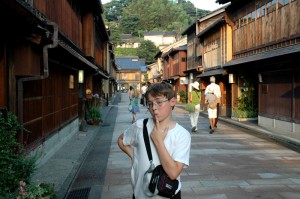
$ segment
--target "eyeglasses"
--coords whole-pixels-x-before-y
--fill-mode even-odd
[[[163,101],[158,101],[148,102],[147,106],[148,110],[149,108],[153,108],[154,105],[158,106],[156,107],[161,107],[165,101],[166,102],[170,100],[168,99],[167,99]]]

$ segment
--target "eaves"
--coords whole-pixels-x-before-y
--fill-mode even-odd
[[[88,60],[82,55],[73,48],[70,46],[65,42],[61,40],[59,40],[59,46],[60,46],[68,52],[75,58],[79,60],[84,63],[84,64],[92,69],[94,69],[97,73],[98,74],[102,76],[103,78],[107,79],[110,77],[103,72],[95,65]]]
[[[225,22],[225,18],[223,17],[222,17],[218,19],[217,20],[202,31],[196,36],[199,37],[203,36],[211,30],[224,22]]]
[[[266,51],[261,53],[249,56],[236,59],[232,60],[228,62],[223,65],[224,68],[237,65],[249,63],[257,61],[261,61],[266,59],[278,57],[296,53],[300,53],[300,44],[296,44],[290,46]]]

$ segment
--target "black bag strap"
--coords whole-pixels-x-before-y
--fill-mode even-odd
[[[149,137],[147,127],[146,125],[148,121],[148,118],[147,118],[143,120],[143,135],[146,148],[149,160],[150,161],[152,161],[152,155],[151,150]]]

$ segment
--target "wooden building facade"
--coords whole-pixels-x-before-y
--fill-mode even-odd
[[[108,33],[101,16],[103,9],[101,1],[96,0],[85,2],[70,0],[62,0],[55,2],[48,0],[40,0],[26,1],[20,0],[10,1],[0,0],[0,20],[3,28],[0,34],[0,107],[6,107],[18,116],[19,120],[30,133],[21,131],[18,140],[37,145],[53,139],[46,148],[50,148],[57,144],[61,144],[63,140],[78,131],[79,117],[83,113],[82,102],[85,97],[85,89],[88,87],[101,95],[103,91],[103,80],[108,84],[110,68],[109,40]],[[83,71],[83,83],[79,79],[79,71]]]
[[[187,74],[188,80],[188,92],[191,92],[191,83],[192,83],[199,80],[195,77],[198,75],[203,71],[202,62],[202,57],[200,54],[200,44],[198,39],[197,38],[197,32],[196,25],[198,21],[197,19],[193,24],[192,24],[185,30],[182,33],[183,37],[185,34],[187,38],[187,67],[186,71],[183,71]]]
[[[220,104],[220,116],[231,116],[231,90],[230,85],[228,82],[228,76],[227,72],[223,69],[223,65],[232,58],[231,54],[232,50],[231,34],[232,30],[230,25],[230,21],[227,16],[225,10],[226,6],[213,11],[205,16],[199,19],[196,24],[197,36],[199,45],[198,49],[201,62],[202,73],[196,77],[200,78],[201,88],[204,90],[209,83],[210,85],[209,79],[212,75],[216,77],[216,83],[220,85],[221,93],[222,96]],[[204,101],[205,95],[204,91],[202,98]]]
[[[116,64],[118,68],[117,77],[118,86],[118,90],[127,91],[128,91],[130,87],[134,84],[136,85],[138,90],[140,90],[142,86],[142,83],[146,80],[145,76],[147,75],[147,68],[145,62],[146,62],[145,58],[140,58],[136,56],[125,56],[123,57],[116,57]]]
[[[232,0],[230,5],[226,10],[230,19],[234,24],[232,34],[232,49],[233,59],[225,64],[224,67],[229,73],[233,73],[236,77],[236,83],[232,88],[233,96],[240,92],[241,84],[241,78],[247,76],[252,85],[258,85],[254,87],[257,94],[258,122],[261,126],[280,131],[289,132],[300,132],[300,68],[299,64],[300,46],[300,0],[252,0],[248,1],[236,0]],[[219,0],[218,3],[227,3],[227,0]]]
[[[163,80],[168,82],[172,84],[175,92],[176,94],[180,90],[187,92],[187,84],[183,84],[182,78],[187,78],[185,72],[187,67],[187,63],[186,59],[187,55],[186,53],[187,49],[186,45],[182,45],[184,46],[177,46],[179,47],[168,49],[170,50],[166,52],[161,55],[163,62],[163,72],[164,70],[163,76]]]

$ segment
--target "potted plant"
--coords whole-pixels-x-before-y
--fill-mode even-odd
[[[87,115],[87,122],[88,124],[97,125],[102,121],[101,119],[101,115],[100,108],[96,106],[92,106],[87,110],[86,114],[87,112],[86,117]]]
[[[237,106],[233,108],[232,116],[232,120],[233,119],[241,121],[252,120],[257,120],[258,113],[257,104],[257,99],[255,95],[255,85],[249,81],[246,77],[242,76],[241,78],[244,82],[244,85],[240,87],[241,91],[241,95],[237,98],[236,103],[237,101]]]

